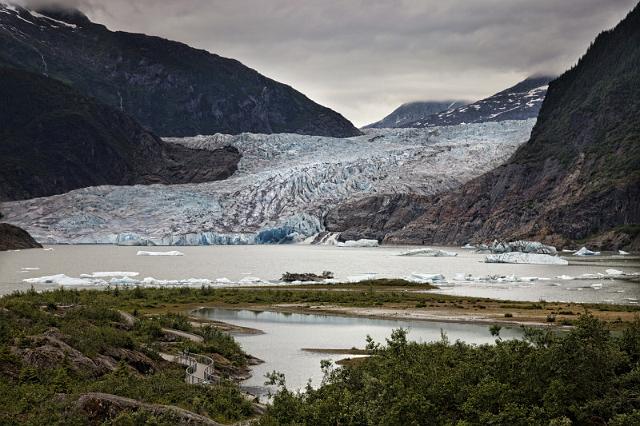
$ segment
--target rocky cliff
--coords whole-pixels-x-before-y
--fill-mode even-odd
[[[100,104],[58,81],[39,75],[0,66],[0,124],[0,200],[15,200],[63,193],[76,188],[101,185],[125,185],[158,183],[173,184],[210,181],[226,178],[235,171],[241,156],[235,148],[225,147],[212,151],[192,149],[164,142],[125,114],[111,107]]]
[[[33,239],[27,232],[22,229],[12,225],[4,223],[0,223],[0,251],[15,250],[34,248],[41,248],[42,246]]]
[[[36,11],[0,4],[0,64],[43,74],[70,84],[76,89],[128,114],[161,136],[185,136],[220,133],[236,134],[243,132],[270,133],[284,132],[341,137],[357,136],[360,132],[341,115],[312,101],[291,87],[270,79],[234,60],[226,58],[176,42],[141,34],[109,31],[105,26],[93,23],[80,12],[54,9]]]
[[[530,139],[503,165],[467,183],[458,191],[444,195],[408,200],[404,198],[380,211],[380,200],[375,198],[342,207],[329,214],[327,229],[382,237],[387,243],[452,244],[497,238],[509,239],[528,238],[561,245],[571,241],[588,240],[609,248],[640,246],[640,5],[636,7],[615,29],[600,34],[576,66],[551,83]],[[364,209],[371,215],[381,211],[383,218],[394,218],[393,226],[380,233],[380,226],[368,225]],[[424,212],[416,217],[405,212]]]

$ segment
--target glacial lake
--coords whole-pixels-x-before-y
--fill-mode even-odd
[[[364,348],[366,344],[365,339],[368,334],[377,342],[385,343],[385,339],[390,337],[392,330],[400,328],[408,329],[408,340],[420,342],[439,341],[444,332],[451,343],[457,340],[475,344],[494,343],[496,338],[491,336],[488,325],[482,325],[421,321],[389,320],[312,314],[282,313],[266,311],[235,310],[220,308],[204,308],[193,312],[197,316],[262,330],[264,334],[239,334],[233,335],[246,352],[261,359],[264,363],[252,367],[252,377],[241,384],[252,394],[265,395],[269,389],[265,385],[265,374],[275,370],[285,374],[287,385],[290,389],[303,389],[310,378],[314,388],[320,384],[322,377],[320,366],[321,359],[334,361],[355,356],[317,353],[302,350],[303,348],[326,349],[349,349],[353,347]],[[503,327],[500,333],[501,338],[509,339],[522,337],[522,329]]]
[[[640,272],[640,258],[636,256],[609,256],[579,257],[562,253],[570,265],[483,264],[485,254],[459,248],[445,248],[459,253],[457,257],[405,257],[397,255],[410,247],[387,246],[375,248],[342,248],[331,246],[291,245],[203,246],[177,247],[132,247],[101,245],[56,245],[40,249],[0,252],[0,294],[29,289],[31,285],[23,279],[62,274],[73,277],[96,272],[123,271],[138,273],[137,279],[148,277],[166,280],[181,280],[191,278],[215,280],[223,277],[234,283],[252,276],[266,281],[278,280],[284,272],[313,272],[332,271],[338,279],[369,274],[370,277],[404,277],[413,274],[443,274],[447,281],[437,292],[455,295],[496,298],[506,300],[588,302],[635,304],[640,300],[640,283],[608,278],[592,280],[578,280],[566,279],[584,274],[606,274],[606,269],[616,269],[629,273]],[[534,281],[455,281],[456,274],[469,274],[475,277],[491,275],[546,278]],[[137,250],[165,251],[178,250],[185,256],[136,256]],[[37,290],[58,288],[56,284],[33,284]]]

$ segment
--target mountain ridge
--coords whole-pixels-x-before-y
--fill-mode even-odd
[[[291,87],[268,78],[234,60],[191,47],[186,44],[148,35],[108,30],[104,25],[93,23],[82,13],[74,10],[42,9],[38,12],[0,3],[0,64],[50,76],[71,85],[79,91],[127,113],[162,136],[192,136],[200,134],[256,132],[254,133],[294,133],[341,137],[357,136],[361,133],[340,114],[316,103]]]
[[[422,117],[426,117],[442,111],[446,111],[455,107],[468,104],[468,101],[456,100],[445,100],[443,101],[418,101],[408,102],[401,105],[384,118],[376,122],[367,125],[362,128],[401,128],[410,123],[414,122]]]

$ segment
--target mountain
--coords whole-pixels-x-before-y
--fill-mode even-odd
[[[291,87],[272,80],[234,60],[221,57],[180,43],[146,35],[110,31],[105,26],[93,23],[79,11],[56,9],[34,11],[15,6],[0,4],[0,64],[46,75],[69,84],[82,93],[94,97],[103,103],[119,109],[162,136],[185,136],[220,133],[237,134],[242,132],[271,133],[284,132],[341,137],[355,136],[361,134],[351,123],[339,114],[312,101]]]
[[[119,110],[103,105],[56,80],[44,76],[10,68],[0,67],[0,128],[0,200],[11,200],[38,197],[63,193],[76,188],[101,185],[125,185],[158,183],[175,184],[223,179],[233,174],[241,157],[237,149],[226,146],[214,151],[192,149],[164,142]]]
[[[411,127],[407,125],[430,116],[436,113],[453,109],[462,105],[469,103],[465,101],[447,100],[449,101],[418,101],[403,104],[396,109],[380,121],[364,126],[364,128],[396,128]]]
[[[380,201],[375,198],[344,206],[328,214],[327,228],[365,236],[369,234],[380,236],[388,243],[457,244],[495,239],[534,239],[559,245],[585,243],[604,248],[640,247],[640,4],[614,29],[600,34],[577,65],[550,83],[548,91],[529,141],[520,147],[505,164],[469,182],[453,193],[431,197],[404,196],[403,202],[410,205],[414,216],[406,213],[407,207],[397,200],[378,220],[384,224],[372,226],[365,222],[379,210]]]
[[[449,109],[405,123],[403,127],[429,127],[467,123],[474,123],[492,121],[521,120],[536,118],[546,94],[548,84],[555,77],[545,76],[538,76],[528,78],[509,88],[477,102]]]

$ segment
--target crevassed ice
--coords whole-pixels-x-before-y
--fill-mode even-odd
[[[450,190],[502,163],[528,138],[535,119],[438,127],[423,129],[368,129],[365,135],[351,138],[337,138],[284,134],[254,134],[201,136],[166,140],[194,148],[214,149],[227,145],[236,146],[243,154],[238,171],[227,180],[200,184],[132,186],[102,186],[81,189],[57,196],[7,203],[1,206],[7,221],[27,229],[41,243],[100,243],[130,245],[181,245],[246,244],[300,241],[323,230],[323,217],[329,209],[345,201],[380,193],[413,193],[427,195]]]

